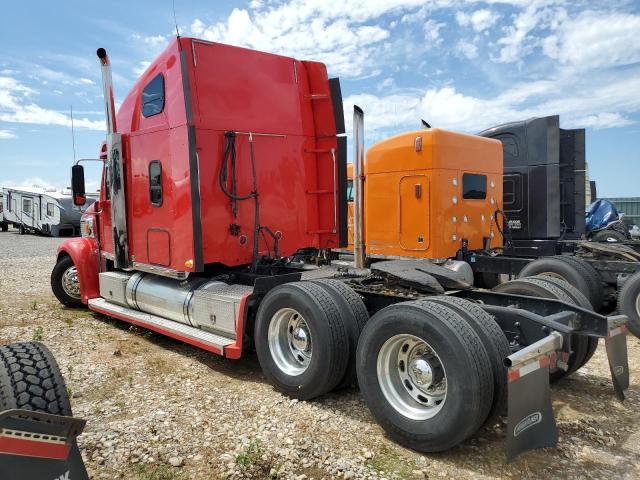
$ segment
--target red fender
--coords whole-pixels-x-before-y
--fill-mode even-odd
[[[82,303],[87,304],[89,299],[100,297],[99,290],[99,249],[97,241],[93,238],[70,238],[63,241],[58,248],[57,253],[57,260],[60,260],[64,255],[68,255],[72,260],[77,269],[80,285],[81,299]]]

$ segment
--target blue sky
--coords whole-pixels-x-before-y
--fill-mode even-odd
[[[560,114],[562,127],[587,127],[587,160],[601,196],[640,196],[638,166],[640,147],[640,4],[636,1],[493,0],[489,1],[411,0],[340,0],[223,2],[176,0],[176,17],[182,34],[325,62],[331,74],[341,77],[348,127],[353,103],[364,107],[367,145],[398,132],[418,127],[421,117],[434,126],[472,133],[500,123],[541,115]],[[66,187],[73,156],[68,108],[73,104],[77,157],[95,157],[104,136],[104,117],[96,48],[105,46],[112,60],[116,96],[120,101],[151,59],[161,51],[175,31],[171,1],[97,2],[71,0],[56,2],[38,0],[5,4],[0,21],[0,185],[18,184]],[[97,186],[97,167],[86,175]]]

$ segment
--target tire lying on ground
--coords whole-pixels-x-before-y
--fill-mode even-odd
[[[541,277],[527,277],[507,282],[492,289],[497,292],[531,296],[545,298],[556,299],[566,303],[576,305],[576,302],[564,290],[568,287],[561,288]],[[552,369],[550,373],[550,380],[554,382],[574,372],[585,364],[591,348],[596,351],[588,336],[581,335],[571,335],[571,346],[572,352],[567,360],[568,368],[567,372],[561,369]]]
[[[0,346],[0,411],[11,409],[23,409],[59,415],[71,416],[72,412],[64,380],[57,364],[50,352],[43,344],[35,342],[25,342]]]
[[[490,358],[480,338],[468,322],[451,307],[426,301],[398,303],[380,310],[369,320],[360,337],[357,353],[357,371],[360,390],[373,416],[393,440],[411,449],[426,452],[444,451],[463,441],[476,432],[486,419],[492,406],[494,384]]]
[[[342,379],[335,388],[338,390],[351,386],[356,383],[356,376],[355,359],[358,340],[362,330],[369,319],[369,314],[360,296],[352,289],[339,280],[329,279],[310,280],[310,282],[318,285],[325,289],[331,296],[339,307],[340,312],[343,317],[343,323],[347,329],[348,351],[348,363],[346,371]]]
[[[509,342],[492,315],[488,313],[475,303],[464,299],[451,296],[433,296],[426,301],[447,305],[461,315],[474,330],[481,340],[489,356],[493,373],[494,389],[494,396],[493,403],[485,424],[487,426],[492,426],[498,423],[500,416],[506,414],[508,395],[507,368],[503,362],[511,353]]]
[[[278,286],[269,291],[261,303],[256,315],[254,335],[255,346],[260,365],[267,379],[280,391],[289,396],[303,400],[308,400],[324,394],[336,388],[346,374],[349,358],[349,328],[345,324],[350,317],[341,312],[341,306],[323,286],[309,282],[294,282]]]
[[[50,281],[52,290],[57,299],[64,305],[71,308],[77,308],[83,305],[81,300],[80,291],[80,285],[76,268],[71,257],[65,255],[59,259],[51,273]]]
[[[640,272],[638,272],[628,278],[620,292],[618,298],[618,311],[628,316],[629,320],[627,324],[628,328],[636,337],[640,338]]]
[[[620,232],[613,230],[602,230],[597,232],[591,237],[591,241],[597,242],[614,243],[619,243],[624,242],[628,240],[627,236]]]

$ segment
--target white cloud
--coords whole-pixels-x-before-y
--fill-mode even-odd
[[[640,15],[636,15],[621,13],[607,13],[591,11],[586,11],[571,19],[567,19],[559,24],[554,34],[546,38],[543,43],[543,52],[551,58],[580,70],[585,70],[631,64],[640,62]]]
[[[0,129],[0,138],[1,140],[8,139],[14,139],[18,138],[12,131],[8,130],[4,130]]]
[[[375,69],[376,60],[384,46],[383,42],[389,38],[390,32],[379,24],[369,23],[385,14],[416,9],[425,4],[423,0],[355,0],[347,2],[340,0],[292,0],[284,4],[273,6],[259,2],[252,4],[250,10],[235,8],[225,21],[207,25],[201,19],[195,19],[190,27],[191,33],[205,39],[301,58],[309,58],[325,62],[330,72],[342,76],[357,77],[366,75]],[[425,31],[429,38],[437,41],[441,25],[432,22]]]
[[[440,36],[440,30],[446,25],[443,23],[437,22],[429,18],[424,24],[423,28],[425,35],[425,39],[435,44],[439,44],[443,41]]]
[[[464,26],[470,26],[477,32],[481,32],[491,27],[496,23],[500,16],[497,12],[493,12],[488,9],[481,9],[469,14],[459,10],[456,14],[456,20],[459,25]]]
[[[419,118],[423,118],[435,127],[474,132],[502,123],[555,114],[561,115],[563,125],[574,127],[607,128],[627,125],[633,122],[624,114],[640,111],[640,98],[637,94],[640,89],[640,75],[631,75],[626,78],[609,77],[596,79],[579,79],[570,83],[565,79],[539,81],[519,84],[495,97],[483,98],[462,93],[452,86],[428,89],[420,93],[402,93],[384,96],[366,94],[350,96],[344,100],[345,112],[350,112],[354,103],[365,109],[367,134],[379,138],[395,126],[396,131],[418,125]]]
[[[533,30],[541,28],[549,28],[553,30],[568,16],[564,8],[552,6],[548,6],[548,2],[541,0],[532,0],[524,10],[515,15],[513,24],[503,28],[504,36],[497,40],[497,44],[501,46],[499,54],[494,60],[498,62],[507,63],[518,61],[522,59],[540,45],[541,41],[539,37],[533,34]]]
[[[625,126],[634,123],[634,122],[618,113],[605,112],[578,118],[574,120],[575,124],[585,127],[597,129]]]
[[[0,77],[0,121],[12,123],[22,123],[46,125],[53,125],[70,126],[71,122],[70,117],[60,112],[42,107],[33,102],[32,97],[38,93],[35,90],[24,85],[11,77]],[[74,127],[83,128],[94,130],[104,130],[105,126],[104,121],[98,120],[91,120],[85,117],[83,118],[74,118]]]
[[[472,43],[468,42],[464,40],[460,40],[456,46],[456,50],[467,58],[472,60],[478,56],[478,49],[476,45]]]

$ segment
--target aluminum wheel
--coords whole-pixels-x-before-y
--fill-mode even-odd
[[[80,286],[76,266],[69,267],[63,274],[61,281],[64,292],[71,297],[75,299],[80,299]]]
[[[436,415],[445,403],[447,390],[445,369],[437,354],[429,344],[420,338],[412,335],[404,334],[391,337],[382,345],[377,358],[377,375],[379,384],[386,399],[395,410],[402,415],[413,420],[426,420]]]
[[[312,340],[309,328],[303,316],[293,308],[284,308],[277,311],[273,316],[269,325],[268,334],[269,350],[274,361],[280,370],[290,376],[298,376],[305,372],[309,365],[312,355]]]
[[[640,293],[636,298],[635,307],[636,305],[636,312],[639,318],[640,316]]]

